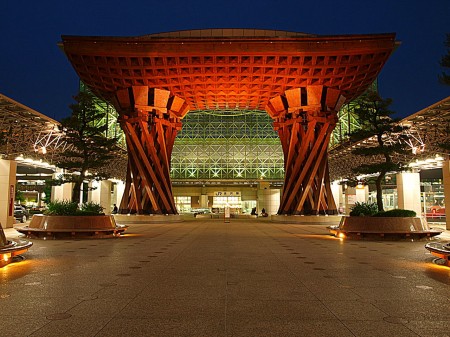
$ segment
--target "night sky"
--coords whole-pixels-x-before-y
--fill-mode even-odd
[[[407,116],[443,99],[450,95],[450,87],[438,83],[438,76],[443,70],[438,63],[446,51],[444,43],[446,33],[450,33],[450,0],[370,0],[337,1],[333,0],[311,1],[295,0],[273,1],[264,0],[192,1],[146,1],[44,0],[40,1],[20,0],[2,1],[0,20],[1,43],[0,56],[0,93],[5,95],[41,113],[58,120],[70,114],[69,107],[78,88],[78,79],[72,67],[63,53],[57,46],[63,35],[106,36],[137,36],[161,32],[191,29],[218,28],[251,28],[293,31],[324,35],[384,33],[395,32],[401,45],[388,61],[379,77],[379,89],[382,96],[393,99],[392,109],[401,117]]]

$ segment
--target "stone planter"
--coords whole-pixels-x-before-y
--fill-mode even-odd
[[[442,261],[444,265],[450,267],[450,243],[432,242],[431,243],[427,243],[425,246],[426,249],[431,252],[431,254],[435,256]]]
[[[114,237],[119,235],[127,229],[127,226],[117,225],[113,216],[109,215],[81,216],[63,216],[47,215],[37,214],[39,215],[34,215],[29,225],[22,227],[16,227],[16,230],[24,234],[28,237],[42,238],[77,237],[89,238],[110,237]]]
[[[330,226],[329,228],[331,233],[336,236],[343,237],[356,237],[360,238],[367,237],[374,237],[383,238],[387,237],[395,239],[408,238],[415,238],[419,239],[424,238],[429,238],[442,233],[442,231],[431,229],[425,219],[420,217],[369,217],[347,216],[343,218],[338,226]]]
[[[27,240],[23,240],[19,239],[20,240],[7,239],[4,232],[2,227],[0,223],[0,268],[10,263],[15,257],[20,255],[24,253],[32,246],[32,242]]]

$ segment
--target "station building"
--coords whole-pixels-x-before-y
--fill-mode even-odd
[[[221,54],[210,57],[208,47],[205,41],[239,43],[240,47],[254,39],[259,43],[300,41],[311,50],[313,43],[328,43],[324,38],[309,34],[258,30],[200,30],[149,35],[135,40],[157,42],[171,40],[174,55],[159,58],[151,54],[149,58],[123,58],[119,56],[76,54],[68,42],[76,44],[77,38],[63,38],[64,50],[75,65],[82,81],[81,90],[90,90],[96,95],[99,109],[103,111],[111,135],[121,137],[115,162],[110,165],[112,180],[101,182],[96,191],[85,194],[84,199],[100,202],[108,212],[113,204],[120,204],[126,186],[127,154],[125,140],[117,120],[119,114],[106,93],[128,85],[150,84],[167,88],[186,98],[192,109],[181,120],[182,125],[174,141],[170,164],[170,174],[174,203],[178,212],[183,213],[205,210],[221,213],[226,205],[236,214],[249,214],[253,208],[259,213],[263,208],[270,214],[275,214],[280,206],[285,176],[285,167],[283,147],[272,120],[263,107],[271,98],[295,86],[327,85],[340,87],[349,97],[339,110],[335,128],[329,139],[328,153],[330,181],[334,199],[339,212],[345,212],[357,201],[369,201],[372,196],[368,186],[348,188],[341,181],[358,160],[349,153],[352,148],[369,144],[370,140],[354,144],[347,143],[346,134],[359,126],[352,112],[359,95],[371,86],[376,86],[376,77],[387,58],[398,44],[392,36],[381,36],[391,42],[389,47],[378,55],[373,51],[366,65],[367,56],[322,54],[285,56],[269,48],[273,56]],[[45,178],[58,174],[58,168],[53,165],[64,150],[64,135],[57,122],[2,95],[0,107],[3,116],[2,127],[6,141],[1,144],[2,161],[1,222],[11,226],[11,201],[16,188],[26,191],[29,205],[41,206]],[[394,173],[387,178],[385,189],[385,204],[387,209],[396,207],[414,209],[419,213],[444,215],[446,210],[444,197],[449,174],[447,155],[436,147],[437,142],[448,138],[445,127],[448,123],[450,108],[450,97],[406,118],[401,122],[410,125],[414,141],[411,145],[411,156],[402,159],[409,162],[411,173]],[[184,55],[179,49],[181,40],[205,45],[200,56]],[[54,187],[50,194],[53,199],[70,199],[70,186]],[[109,83],[109,76],[120,78],[120,84]],[[346,37],[329,37],[343,43]],[[100,62],[96,65],[80,66],[85,63]],[[368,40],[375,38],[371,36],[359,36]],[[143,77],[148,79],[149,83],[140,82]],[[33,125],[27,130],[19,126]],[[108,57],[112,66],[107,70]],[[86,38],[91,44],[96,38]],[[413,193],[405,189],[413,187]]]

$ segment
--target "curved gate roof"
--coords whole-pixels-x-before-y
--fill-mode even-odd
[[[186,100],[192,110],[240,109],[263,110],[270,98],[281,94],[287,89],[312,85],[324,85],[341,90],[348,101],[358,96],[375,80],[391,53],[399,43],[395,39],[395,34],[321,36],[302,33],[271,30],[239,29],[205,29],[153,34],[137,37],[104,37],[62,36],[61,46],[82,81],[101,97],[108,101],[116,90],[141,85],[165,89]]]

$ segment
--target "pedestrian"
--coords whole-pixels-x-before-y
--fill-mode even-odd
[[[116,204],[114,204],[112,212],[112,214],[117,214],[118,212],[118,206],[117,208]]]

